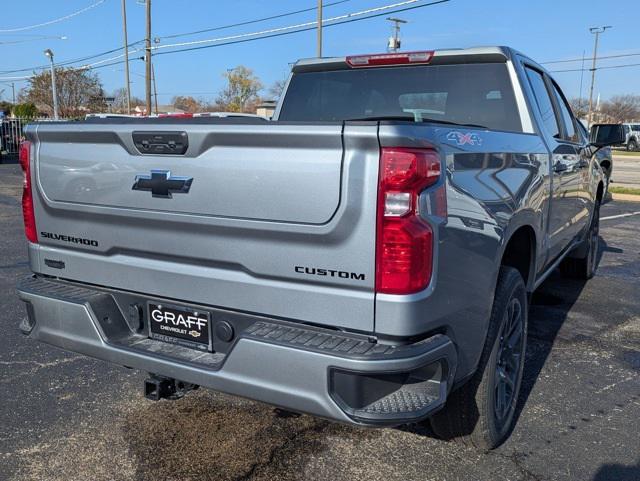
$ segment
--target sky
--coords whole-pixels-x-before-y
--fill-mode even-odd
[[[584,68],[590,67],[594,36],[588,31],[591,26],[608,25],[613,27],[601,35],[598,55],[639,55],[600,60],[599,66],[640,64],[640,38],[638,34],[638,19],[619,3],[590,0],[451,0],[445,3],[393,14],[408,21],[401,29],[402,51],[493,45],[506,45],[516,48],[539,62],[587,57]],[[119,48],[123,45],[121,0],[107,0],[80,14],[59,22],[31,29],[21,28],[49,22],[95,4],[98,0],[16,0],[4,2],[0,38],[0,90],[4,100],[11,100],[11,77],[27,75],[32,72],[6,72],[46,65],[48,61],[43,52],[47,47],[54,52],[56,63]],[[189,95],[211,100],[224,85],[223,72],[240,64],[251,68],[267,88],[276,81],[286,78],[292,62],[316,55],[316,31],[308,31],[267,39],[154,57],[159,103],[166,104],[176,95]],[[313,7],[318,0],[152,0],[152,37],[160,37],[158,45],[223,37],[271,29],[315,20],[316,12],[312,11],[249,25],[172,38],[166,36],[227,25]],[[385,51],[392,25],[382,17],[324,28],[323,56],[334,56]],[[640,65],[623,68],[598,70],[594,95],[605,99],[618,94],[640,94]],[[403,0],[344,0],[333,6],[339,0],[325,0],[324,18],[396,3]],[[588,96],[591,72],[552,72],[568,97]],[[126,0],[129,42],[140,40],[145,36],[145,8],[143,0]],[[123,63],[96,69],[106,92],[110,93],[125,84]],[[132,94],[144,99],[144,64],[138,52],[130,61]],[[545,64],[550,71],[580,69],[582,62]],[[88,62],[100,61],[122,54],[121,49]],[[17,89],[26,85],[25,81],[17,81]]]

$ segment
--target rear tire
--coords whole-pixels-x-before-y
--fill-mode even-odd
[[[447,440],[452,439],[485,451],[497,447],[508,437],[512,430],[524,366],[528,313],[527,295],[524,282],[519,271],[512,267],[504,266],[500,269],[486,341],[477,371],[469,381],[450,395],[444,408],[433,416],[430,421],[433,431],[441,438]]]
[[[599,229],[600,207],[600,200],[597,200],[594,206],[594,211],[593,215],[587,236],[581,249],[580,256],[574,256],[564,259],[561,264],[561,271],[563,275],[567,277],[586,280],[590,279],[596,274],[599,250]]]
[[[634,152],[638,150],[638,144],[636,140],[631,139],[627,144],[627,150],[630,151]]]

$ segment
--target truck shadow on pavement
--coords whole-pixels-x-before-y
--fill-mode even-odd
[[[515,414],[515,426],[519,418],[553,348],[555,341],[573,306],[584,289],[586,281],[563,278],[559,271],[555,271],[533,294],[530,300],[528,325],[526,358],[520,394]]]
[[[533,294],[530,299],[527,340],[526,358],[520,394],[516,408],[514,426],[516,426],[529,397],[552,350],[558,336],[574,305],[579,298],[588,281],[564,278],[557,268]],[[604,239],[600,236],[597,264],[598,266],[605,252],[622,252],[622,250],[609,246]]]
[[[600,467],[593,479],[593,481],[609,481],[613,480],[618,481],[636,481],[640,480],[640,459],[635,466],[629,466],[618,464],[606,464]]]

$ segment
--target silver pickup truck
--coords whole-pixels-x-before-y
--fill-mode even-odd
[[[148,399],[177,398],[197,385],[258,400],[289,410],[360,425],[397,425],[429,419],[438,436],[467,440],[482,449],[498,446],[511,431],[523,371],[529,295],[559,264],[567,274],[588,278],[596,271],[599,207],[603,190],[601,167],[592,158],[597,147],[621,141],[621,130],[603,129],[590,145],[555,81],[536,62],[509,48],[495,47],[312,59],[296,62],[272,121],[247,118],[90,119],[82,122],[29,124],[20,154],[25,176],[23,211],[32,275],[17,287],[28,313],[20,327],[30,338],[113,363],[150,372],[144,389]]]

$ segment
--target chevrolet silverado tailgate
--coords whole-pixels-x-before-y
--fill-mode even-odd
[[[135,122],[43,123],[29,127],[27,137],[33,142],[36,222],[39,236],[37,269],[42,273],[115,288],[309,322],[368,331],[373,330],[376,188],[379,150],[376,125],[308,124],[218,121],[197,123],[175,121],[154,123],[143,120]]]

